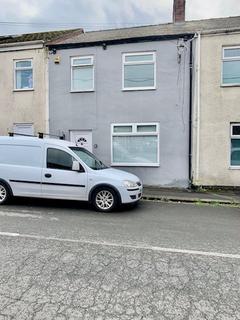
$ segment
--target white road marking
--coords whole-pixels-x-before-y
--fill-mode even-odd
[[[4,211],[0,211],[0,216],[16,217],[25,218],[42,219],[42,216],[38,215],[28,214],[30,213],[24,213],[23,211],[19,212]]]
[[[47,240],[65,242],[78,243],[82,244],[99,245],[115,247],[127,248],[132,249],[139,249],[155,251],[160,252],[172,253],[176,253],[190,255],[196,255],[213,257],[224,258],[236,259],[240,259],[240,254],[231,254],[216,252],[201,251],[195,250],[190,250],[171,248],[144,245],[138,244],[140,245],[135,245],[115,243],[105,242],[91,241],[76,239],[63,238],[53,237],[47,237],[38,235],[24,234],[16,233],[0,232],[0,236],[27,238],[41,240]]]

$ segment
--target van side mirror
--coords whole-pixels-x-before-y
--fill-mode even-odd
[[[85,172],[84,168],[83,167],[78,161],[74,160],[73,159],[72,167],[72,171],[81,172]]]
[[[78,171],[79,173],[80,169],[80,165],[78,161],[74,160],[73,159],[72,167],[72,171]]]

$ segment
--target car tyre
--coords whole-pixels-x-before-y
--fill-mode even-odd
[[[2,205],[6,204],[9,200],[11,196],[11,195],[10,191],[8,187],[5,183],[1,182],[0,183],[0,205]]]
[[[108,187],[97,188],[93,193],[92,199],[92,203],[94,207],[97,211],[104,212],[110,212],[115,210],[119,203],[118,195],[117,194],[112,188]]]

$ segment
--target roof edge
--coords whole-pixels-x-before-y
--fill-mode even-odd
[[[220,34],[224,34],[235,33],[240,32],[240,27],[236,27],[238,28],[231,28],[225,29],[227,28],[219,29],[215,29],[203,31],[199,32],[203,35]]]
[[[44,40],[33,40],[35,41],[30,41],[18,42],[4,43],[0,44],[0,48],[15,47],[24,46],[28,46],[41,44],[43,47],[44,43]]]
[[[60,44],[62,43],[57,44],[51,43],[47,44],[47,46],[50,50],[54,48],[59,49],[70,49],[84,47],[98,46],[102,46],[103,44],[110,45],[114,45],[128,43],[146,42],[155,41],[161,41],[174,39],[183,38],[189,39],[193,37],[195,35],[195,31],[190,33],[177,34],[161,35],[147,36],[137,37],[127,38],[108,40],[92,41],[88,42],[76,43],[68,43]]]
[[[67,29],[66,32],[64,34],[60,35],[55,38],[48,41],[45,41],[45,46],[54,42],[63,41],[69,38],[69,36],[73,36],[78,35],[82,33],[84,33],[84,29],[83,28],[79,28],[77,29],[69,29],[69,32]]]

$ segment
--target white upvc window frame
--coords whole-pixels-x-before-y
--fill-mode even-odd
[[[88,55],[84,56],[77,56],[71,57],[71,87],[70,92],[94,92],[95,90],[95,65],[94,56],[92,55]],[[73,87],[73,68],[90,67],[92,66],[92,70],[93,80],[92,87],[91,89],[83,90],[74,90]],[[79,66],[73,65],[73,61],[75,60],[79,60],[83,59],[81,60],[87,59],[91,59],[91,63],[87,63],[78,65]]]
[[[240,126],[240,123],[231,123],[230,128],[230,145],[229,160],[229,165],[230,163],[229,168],[231,169],[235,169],[239,170],[240,169],[240,165],[232,165],[231,162],[231,154],[232,150],[231,145],[231,141],[234,139],[239,139],[240,141],[240,135],[234,135],[233,132],[233,127],[236,126]]]
[[[115,123],[111,124],[111,166],[132,167],[159,167],[160,165],[160,145],[159,141],[160,133],[160,124],[156,122],[152,122],[148,123]],[[132,163],[123,162],[125,163],[117,162],[113,162],[113,137],[116,136],[153,136],[154,134],[157,138],[157,162],[155,163]],[[137,126],[156,126],[156,131],[150,132],[152,131],[146,132],[137,132]],[[114,132],[114,127],[122,127],[128,126],[132,126],[132,132]]]
[[[240,49],[240,48],[239,44],[237,47],[237,45],[235,46],[224,46],[222,49],[222,60],[221,77],[221,86],[224,87],[240,86],[240,82],[238,83],[233,83],[227,84],[223,83],[223,68],[224,62],[229,61],[239,61],[240,64],[240,56],[234,57],[225,57],[225,50],[234,49]]]
[[[156,52],[154,51],[145,51],[141,52],[135,52],[123,53],[122,56],[122,91],[139,91],[152,90],[156,90]],[[154,84],[153,86],[145,87],[125,87],[124,84],[125,69],[125,65],[143,65],[145,64],[154,64]],[[128,56],[140,56],[142,55],[151,55],[153,56],[153,60],[151,61],[135,61],[137,62],[131,61],[127,62],[125,58]]]
[[[14,66],[14,90],[12,91],[33,91],[34,89],[34,80],[33,63],[33,58],[25,58],[23,59],[15,59],[13,60]],[[16,72],[19,71],[23,71],[26,70],[32,70],[32,87],[26,88],[17,88],[16,83],[17,78],[16,77]],[[29,67],[17,67],[17,62],[22,62],[24,61],[29,61],[31,62],[31,66]]]
[[[13,123],[13,133],[17,134],[17,131],[21,131],[22,128],[26,128],[26,127],[30,129],[31,130],[31,134],[28,136],[33,136],[34,134],[34,123],[22,123],[18,122],[20,123]],[[24,133],[19,133],[22,134],[24,135]]]

